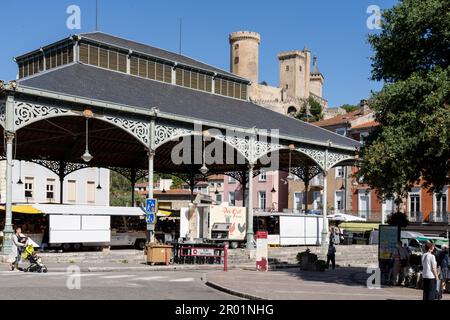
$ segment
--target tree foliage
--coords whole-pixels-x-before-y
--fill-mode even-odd
[[[344,109],[347,113],[348,113],[358,110],[360,107],[356,105],[345,104],[338,108]]]
[[[409,224],[409,222],[407,217],[405,214],[398,212],[396,212],[389,216],[387,221],[389,225],[393,226],[397,226],[401,228],[406,228]]]
[[[383,80],[387,82],[394,82],[408,79],[415,72],[425,73],[434,70],[435,66],[448,67],[450,35],[450,0],[403,0],[391,9],[383,11],[382,28],[381,34],[369,35],[369,42],[375,50],[375,54],[372,58],[373,66],[372,79],[377,80]]]
[[[297,113],[296,118],[303,121],[308,122],[312,122],[319,121],[323,119],[323,108],[321,104],[315,99],[313,97],[309,97],[307,101],[304,102],[299,112]]]
[[[386,81],[385,87],[371,98],[370,105],[376,114],[376,119],[380,124],[367,139],[366,145],[361,151],[362,165],[358,175],[384,198],[397,195],[397,200],[404,197],[414,184],[421,183],[438,192],[449,183],[450,160],[450,71],[449,67],[450,51],[450,2],[446,0],[404,0],[393,8],[383,13],[383,30],[380,34],[369,36],[369,41],[375,52],[373,59],[373,79]]]

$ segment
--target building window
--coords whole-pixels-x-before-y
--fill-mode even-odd
[[[337,130],[336,128],[336,133],[339,135],[345,136],[347,135],[347,131],[346,128],[338,128]]]
[[[322,195],[320,191],[314,191],[313,194],[313,208],[314,210],[318,210],[322,209]]]
[[[299,71],[302,72],[302,66],[299,66]]]
[[[435,196],[435,212],[437,217],[441,218],[447,213],[448,203],[448,196],[447,191],[446,191],[441,194],[436,193]]]
[[[234,50],[238,50],[239,48],[239,44],[235,44],[234,48],[236,49]]]
[[[259,176],[259,180],[260,182],[264,182],[267,181],[267,173],[268,172],[262,171]]]
[[[344,199],[345,195],[344,191],[337,191],[335,194],[335,209],[337,212],[341,212],[345,210],[344,205]]]
[[[370,217],[370,209],[371,205],[370,200],[370,193],[367,193],[367,190],[359,190],[358,193],[358,206],[359,216],[362,218],[369,219]]]
[[[266,200],[266,192],[264,191],[260,191],[258,194],[258,200],[259,208],[265,210],[267,207]]]
[[[415,191],[414,191],[409,194],[409,206],[410,216],[411,218],[415,218],[420,216],[421,208],[421,204],[420,189]]]
[[[87,202],[90,203],[95,203],[95,192],[96,194],[95,182],[89,181],[87,183],[87,191],[86,189],[87,195]]]
[[[231,184],[235,184],[236,183],[236,179],[233,177],[229,176],[228,179],[228,183]]]
[[[217,204],[221,204],[222,202],[222,195],[221,194],[217,194],[216,197],[216,202]]]
[[[235,64],[239,64],[239,57],[235,57],[234,62]]]
[[[344,167],[336,167],[335,170],[335,178],[338,179],[342,179],[344,176]]]
[[[68,183],[68,190],[67,201],[72,202],[76,202],[76,180],[69,180]]]
[[[287,72],[290,71],[290,66],[288,65],[287,64],[286,69]]]
[[[294,209],[296,212],[300,212],[302,211],[303,203],[303,193],[295,193],[294,196]]]
[[[289,89],[289,85],[287,84],[286,83],[285,89],[288,90]]]
[[[25,198],[28,200],[33,199],[34,195],[34,178],[27,178],[29,177],[25,178]]]
[[[232,206],[236,206],[236,203],[235,192],[229,192],[229,205]]]
[[[46,192],[46,197],[49,202],[53,201],[55,197],[54,192],[55,180],[53,179],[47,179]]]

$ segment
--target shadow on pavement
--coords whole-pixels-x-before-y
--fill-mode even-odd
[[[334,270],[327,270],[324,272],[304,271],[297,269],[292,269],[280,271],[277,272],[285,272],[290,274],[290,276],[298,278],[304,281],[325,283],[336,284],[351,286],[366,287],[369,276],[371,276],[367,273],[367,269],[362,267],[339,267]]]

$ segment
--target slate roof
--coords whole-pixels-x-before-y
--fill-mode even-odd
[[[250,102],[226,97],[142,78],[78,63],[73,63],[68,65],[26,78],[18,81],[19,85],[44,91],[53,92],[95,100],[125,105],[148,110],[155,106],[159,108],[161,112],[198,120],[211,121],[233,127],[267,129],[279,129],[281,135],[327,143],[328,140],[334,144],[347,147],[361,147],[360,143],[318,127],[275,112]]]
[[[86,33],[80,34],[81,38],[103,43],[113,46],[131,50],[173,62],[211,72],[242,80],[246,82],[250,81],[231,73],[207,64],[191,58],[189,57],[151,46],[100,32],[93,32],[91,33]]]

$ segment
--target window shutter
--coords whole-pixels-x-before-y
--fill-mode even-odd
[[[228,94],[226,94],[230,97],[234,97],[234,82],[232,81],[228,81]]]
[[[183,85],[186,87],[190,87],[190,80],[191,76],[190,75],[190,71],[188,70],[183,70],[183,75],[184,81]]]
[[[149,60],[147,63],[148,78],[153,80],[156,79],[156,66],[155,61]]]
[[[145,59],[139,58],[139,76],[142,77],[147,78],[147,61]]]
[[[103,48],[100,48],[99,57],[99,66],[106,69],[108,68],[108,50]]]
[[[63,50],[63,63],[64,65],[69,63],[68,52],[68,47],[64,47]]]
[[[99,51],[98,47],[92,46],[93,45],[89,46],[89,64],[96,66],[99,66],[99,60],[98,55],[99,57]]]
[[[191,72],[191,88],[196,89],[198,89],[198,73],[196,72]]]
[[[221,79],[218,78],[214,80],[215,82],[215,93],[217,94],[221,94],[222,91],[220,90],[222,89],[221,82],[222,82]]]
[[[24,76],[24,65],[23,63],[19,63],[19,78],[23,78]]]
[[[177,68],[176,71],[176,84],[180,86],[183,86],[183,70],[179,68]]]
[[[159,63],[156,63],[156,80],[159,81],[163,81],[164,79],[164,68],[163,64]]]
[[[51,57],[51,68],[55,68],[57,65],[57,52],[54,50],[52,50]]]
[[[234,89],[234,98],[241,99],[241,84],[236,82],[234,84],[235,88]]]
[[[168,65],[164,65],[164,82],[169,83],[173,82],[172,81],[172,67]]]
[[[221,84],[221,94],[225,96],[227,95],[228,87],[228,81],[223,79],[222,79]]]
[[[89,63],[88,58],[88,45],[83,43],[79,45],[79,52],[80,58],[79,56],[80,61],[87,64]],[[48,58],[47,61],[49,60]],[[49,69],[49,66],[48,67]]]
[[[125,73],[127,72],[127,55],[119,53],[118,56],[118,71]]]
[[[68,63],[69,63],[73,62],[74,58],[73,51],[73,47],[74,46],[70,45],[68,47]]]
[[[207,92],[212,92],[212,81],[213,81],[211,76],[206,76],[206,82],[205,87]]]
[[[130,60],[130,73],[133,75],[137,76],[138,74],[138,58],[133,56],[132,56]]]
[[[247,85],[243,84],[241,87],[241,99],[246,100],[247,98]]]
[[[198,87],[199,90],[205,91],[205,75],[200,73],[198,76],[199,76],[199,80]]]
[[[116,71],[118,70],[118,56],[117,52],[111,51],[109,51],[109,69]]]

